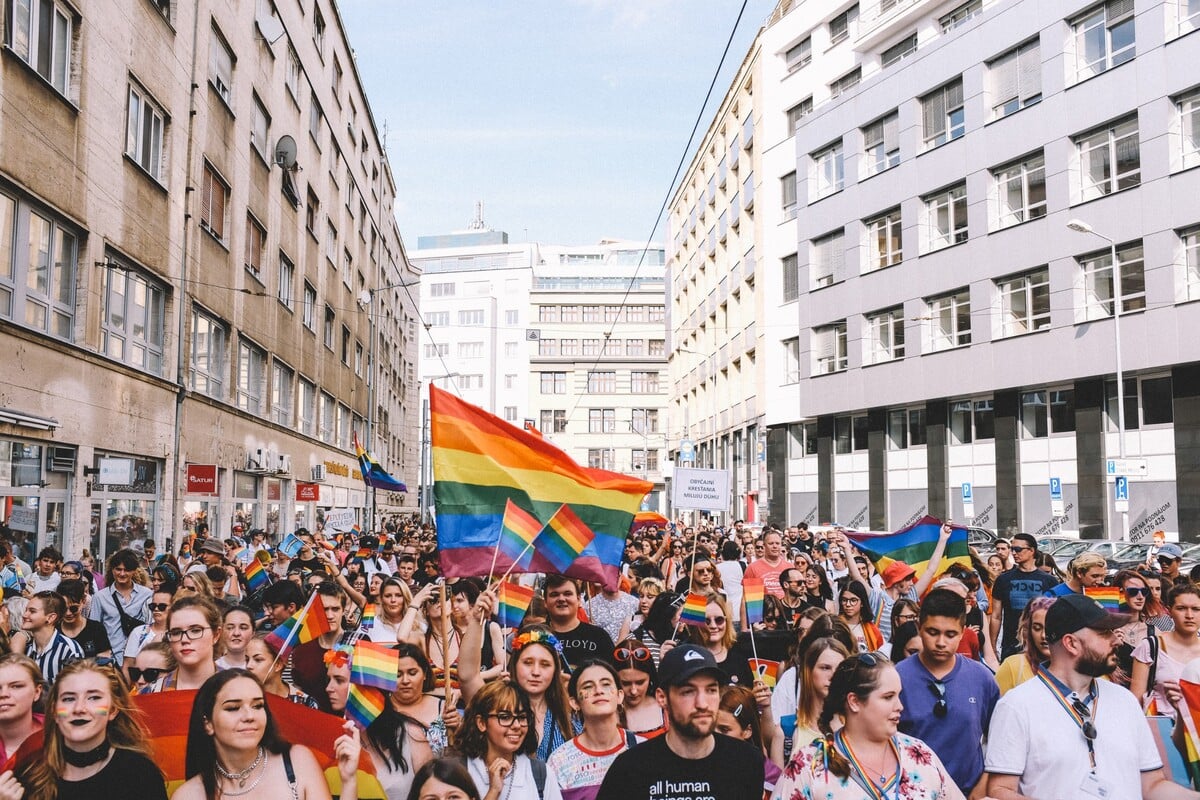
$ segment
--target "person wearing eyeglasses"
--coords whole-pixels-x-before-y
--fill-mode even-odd
[[[617,671],[608,661],[591,659],[580,665],[571,676],[567,687],[572,707],[583,721],[583,731],[554,750],[547,762],[548,769],[553,772],[565,800],[594,800],[606,773],[617,757],[641,741],[636,735],[620,726],[620,710],[623,696]]]
[[[630,637],[620,642],[614,649],[613,656],[623,697],[621,704],[625,714],[625,721],[628,729],[643,739],[655,738],[665,732],[667,723],[665,711],[655,700],[657,671],[651,650],[638,639]]]
[[[924,742],[898,730],[902,712],[901,679],[892,663],[880,655],[865,653],[843,660],[834,672],[819,721],[822,737],[796,750],[776,788],[776,797],[819,797],[825,800],[864,800],[868,798],[896,798],[900,800],[963,800],[965,794],[956,786],[936,753]],[[845,724],[835,732],[834,723],[840,714]]]
[[[1046,613],[1045,631],[1051,654],[1049,664],[1039,668],[1036,677],[1007,692],[997,704],[989,730],[986,763],[988,793],[1000,800],[1014,800],[1021,797],[1054,798],[1144,798],[1148,800],[1200,798],[1199,794],[1170,781],[1164,774],[1162,762],[1139,703],[1129,691],[1103,678],[1116,669],[1117,630],[1132,620],[1126,615],[1108,612],[1094,598],[1073,594],[1058,598]]]
[[[100,622],[86,618],[86,586],[82,580],[72,578],[61,581],[57,590],[63,597],[66,603],[63,616],[59,623],[60,632],[80,645],[85,658],[107,657],[112,655],[111,649],[106,630]]]
[[[1044,595],[1060,582],[1053,576],[1040,570],[1037,565],[1037,543],[1033,536],[1019,532],[1012,539],[1010,549],[1016,566],[1000,575],[993,584],[990,614],[990,633],[995,650],[999,639],[999,656],[1002,661],[1020,650],[1017,635],[1021,613],[1031,600]]]
[[[173,597],[165,591],[156,591],[147,607],[151,615],[151,622],[134,629],[131,633],[122,656],[123,667],[128,670],[133,664],[139,652],[145,647],[156,642],[164,641],[167,628],[166,619]]]
[[[215,653],[221,634],[220,626],[221,618],[218,608],[206,598],[188,596],[175,601],[167,613],[167,629],[163,637],[170,645],[177,669],[163,675],[142,693],[149,693],[179,690],[198,689],[216,672]]]
[[[999,690],[991,671],[978,661],[958,655],[959,644],[966,626],[967,604],[963,597],[950,589],[936,588],[928,593],[920,607],[917,630],[922,643],[920,651],[895,665],[902,684],[900,699],[903,705],[899,727],[900,732],[921,740],[935,752],[958,787],[969,794],[980,781],[984,764],[982,742],[999,696]]]
[[[455,735],[455,747],[467,760],[468,770],[483,800],[561,800],[562,795],[554,775],[536,755],[537,737],[531,724],[533,716],[528,697],[516,683],[506,678],[486,684],[470,699],[462,724]]]

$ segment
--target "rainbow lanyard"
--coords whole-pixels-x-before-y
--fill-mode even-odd
[[[1091,767],[1094,771],[1096,764],[1094,745],[1095,732],[1094,721],[1097,717],[1099,698],[1096,683],[1093,679],[1088,696],[1092,701],[1090,709],[1090,716],[1084,716],[1075,708],[1075,702],[1079,702],[1086,706],[1086,702],[1082,700],[1072,701],[1072,697],[1079,698],[1074,692],[1067,692],[1053,676],[1048,676],[1040,666],[1037,671],[1037,678],[1041,681],[1084,734],[1087,745]],[[1091,725],[1094,733],[1090,737],[1085,733],[1085,725]]]
[[[894,790],[894,797],[899,799],[899,787],[902,770],[900,764],[900,754],[893,737],[889,742],[897,761],[897,768],[895,772],[882,786],[878,786],[870,777],[868,772],[853,751],[849,743],[844,737],[840,730],[834,736],[834,745],[850,763],[857,775],[857,781],[868,793],[872,800],[886,800],[888,791]]]

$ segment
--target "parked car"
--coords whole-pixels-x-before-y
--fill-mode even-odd
[[[967,526],[968,542],[970,546],[975,548],[981,555],[986,555],[994,551],[995,540],[997,539],[997,534],[991,530],[979,527],[971,526]]]
[[[1058,550],[1073,543],[1081,541],[1074,537],[1059,535],[1052,535],[1037,538],[1039,549],[1054,556]]]

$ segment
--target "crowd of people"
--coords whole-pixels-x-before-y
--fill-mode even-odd
[[[256,529],[237,536],[190,538],[177,553],[159,553],[149,539],[111,554],[102,572],[47,547],[25,565],[0,540],[0,762],[0,800],[166,798],[168,784],[147,732],[140,696],[192,690],[184,772],[175,798],[329,798],[331,771],[340,797],[357,800],[363,763],[391,800],[694,800],[726,798],[954,800],[958,798],[1200,798],[1200,794],[1168,777],[1147,714],[1179,718],[1169,747],[1182,747],[1188,707],[1180,681],[1200,680],[1200,587],[1178,573],[1178,547],[1161,544],[1149,565],[1113,576],[1123,603],[1118,613],[1102,606],[1086,590],[1109,581],[1104,559],[1084,552],[1061,573],[1033,537],[1020,533],[969,565],[941,560],[952,531],[946,526],[921,574],[900,560],[879,569],[841,529],[676,526],[640,528],[628,537],[618,586],[600,587],[559,575],[514,575],[534,593],[519,625],[502,627],[496,587],[482,577],[443,580],[433,526],[399,518],[372,534],[296,531],[301,546],[290,556]],[[343,719],[354,700],[352,661],[359,641],[387,645],[398,657],[396,684],[365,730],[345,720],[328,748],[336,764],[327,771],[284,720],[290,703]],[[323,615],[328,631],[283,652],[270,632],[310,606]],[[761,581],[767,596],[751,613],[743,588]]]

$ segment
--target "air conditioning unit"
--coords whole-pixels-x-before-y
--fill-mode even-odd
[[[290,455],[284,454],[277,456],[275,470],[277,474],[290,474],[291,470],[291,459]]]
[[[325,481],[327,476],[326,473],[326,467],[322,464],[312,466],[310,472],[311,482],[320,483]]]
[[[50,446],[48,449],[47,470],[50,472],[67,473],[73,473],[76,466],[77,452],[75,448],[63,446]]]

